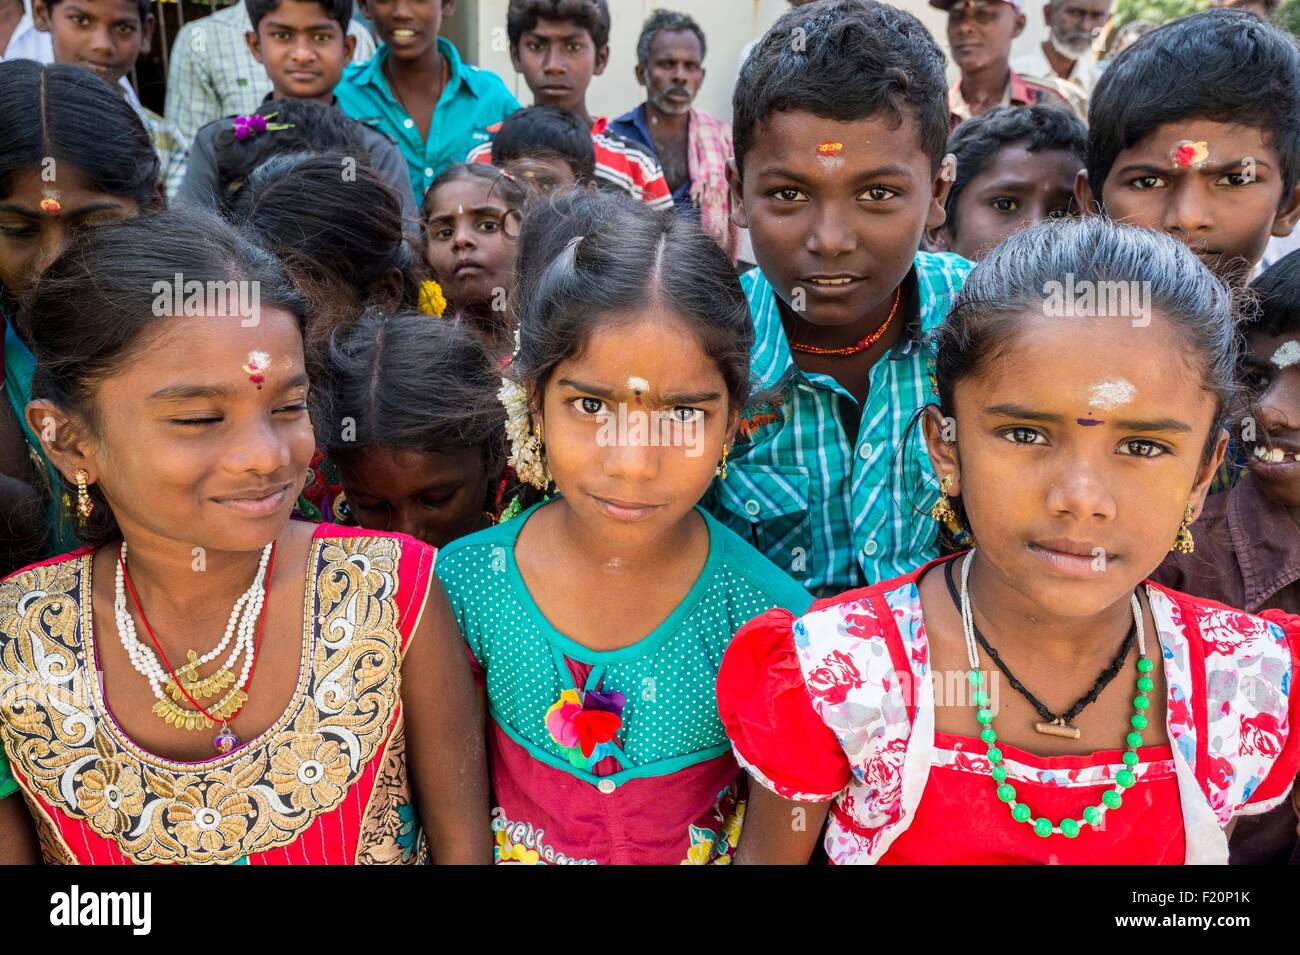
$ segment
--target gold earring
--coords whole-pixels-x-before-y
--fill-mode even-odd
[[[950,475],[946,475],[942,478],[940,486],[941,494],[939,500],[933,505],[930,515],[934,521],[947,525],[955,525],[957,521],[957,514],[952,506],[949,494],[952,486],[952,480]]]
[[[727,466],[728,448],[728,444],[724,442],[722,447],[721,460],[714,473],[722,480],[726,481],[728,470]]]
[[[84,527],[95,506],[88,492],[87,482],[89,475],[85,469],[78,468],[73,475],[77,485],[77,495],[76,510],[79,524]]]
[[[1192,502],[1187,502],[1183,520],[1171,550],[1181,554],[1192,554],[1195,548],[1194,539],[1189,527],[1195,508]]]

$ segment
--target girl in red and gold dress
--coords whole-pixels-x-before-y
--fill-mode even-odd
[[[434,550],[410,537],[289,520],[314,448],[303,353],[304,302],[273,258],[206,213],[170,212],[90,231],[45,272],[24,313],[38,363],[27,419],[62,478],[87,547],[15,573],[0,583],[0,733],[20,795],[0,795],[0,862],[157,863],[389,863],[490,861],[485,756],[475,725],[475,691],[454,618],[432,571]]]
[[[737,862],[807,861],[826,819],[824,848],[833,863],[1224,863],[1233,817],[1265,812],[1285,798],[1300,763],[1300,695],[1294,686],[1300,619],[1272,610],[1256,616],[1161,587],[1146,579],[1172,547],[1183,548],[1227,443],[1221,422],[1237,362],[1230,294],[1184,246],[1165,236],[1094,218],[1043,225],[1009,238],[975,268],[939,334],[935,378],[941,405],[924,409],[928,453],[945,492],[933,516],[964,526],[975,547],[909,574],[816,604],[802,618],[776,609],[746,625],[728,648],[718,678],[719,707],[736,755],[754,779]]]

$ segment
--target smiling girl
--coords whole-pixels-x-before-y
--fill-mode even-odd
[[[798,585],[696,505],[717,472],[725,475],[727,450],[749,387],[748,346],[752,335],[745,301],[725,253],[696,226],[624,198],[591,194],[585,206],[590,224],[520,290],[520,347],[510,368],[516,384],[504,390],[519,477],[553,489],[552,497],[504,523],[455,542],[439,553],[438,569],[486,690],[497,859],[502,862],[662,863],[728,861],[741,824],[743,789],[717,713],[713,689],[722,652],[743,620],[773,606],[801,613],[811,601]]]
[[[923,412],[928,454],[945,490],[934,516],[958,521],[974,537],[975,549],[829,601],[801,619],[777,610],[747,625],[728,649],[719,678],[719,706],[736,754],[756,781],[738,861],[805,861],[829,812],[824,848],[833,863],[1226,863],[1226,831],[1235,816],[1265,812],[1285,797],[1300,761],[1300,696],[1294,688],[1300,620],[1271,610],[1256,616],[1160,587],[1146,579],[1172,547],[1184,548],[1227,440],[1221,425],[1236,362],[1231,296],[1186,247],[1165,236],[1092,218],[1036,227],[1006,239],[972,272],[937,339],[937,404]],[[1148,297],[1145,319],[1118,313],[1083,318],[1045,306],[1047,291],[1070,275],[1078,289],[1131,281]]]
[[[473,730],[474,686],[442,590],[432,579],[433,550],[407,537],[288,520],[314,448],[302,338],[305,304],[276,261],[211,215],[173,211],[89,232],[49,269],[33,292],[27,313],[38,369],[26,417],[67,486],[76,486],[76,525],[87,547],[11,575],[0,586],[0,734],[25,800],[0,799],[0,842],[4,858],[32,854],[33,821],[45,861],[92,863],[411,863],[432,855],[436,861],[487,861],[486,782],[481,737]],[[250,283],[259,295],[252,309],[233,308],[215,292],[229,283]],[[187,315],[176,315],[160,294],[180,274],[186,283]]]

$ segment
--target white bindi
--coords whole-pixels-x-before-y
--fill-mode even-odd
[[[1287,340],[1274,353],[1270,359],[1272,364],[1279,369],[1285,369],[1300,362],[1300,342],[1293,340]]]
[[[1089,392],[1089,406],[1103,410],[1109,410],[1132,401],[1136,394],[1136,388],[1126,380],[1118,379],[1100,381],[1092,385]]]
[[[633,391],[636,403],[641,404],[642,397],[649,389],[649,384],[646,379],[636,376],[630,376],[627,380],[628,387]]]

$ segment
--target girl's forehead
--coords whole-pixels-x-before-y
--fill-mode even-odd
[[[472,208],[488,207],[504,212],[510,207],[496,187],[496,182],[466,175],[462,175],[443,184],[431,195],[428,207],[430,215],[445,215],[462,214]]]

